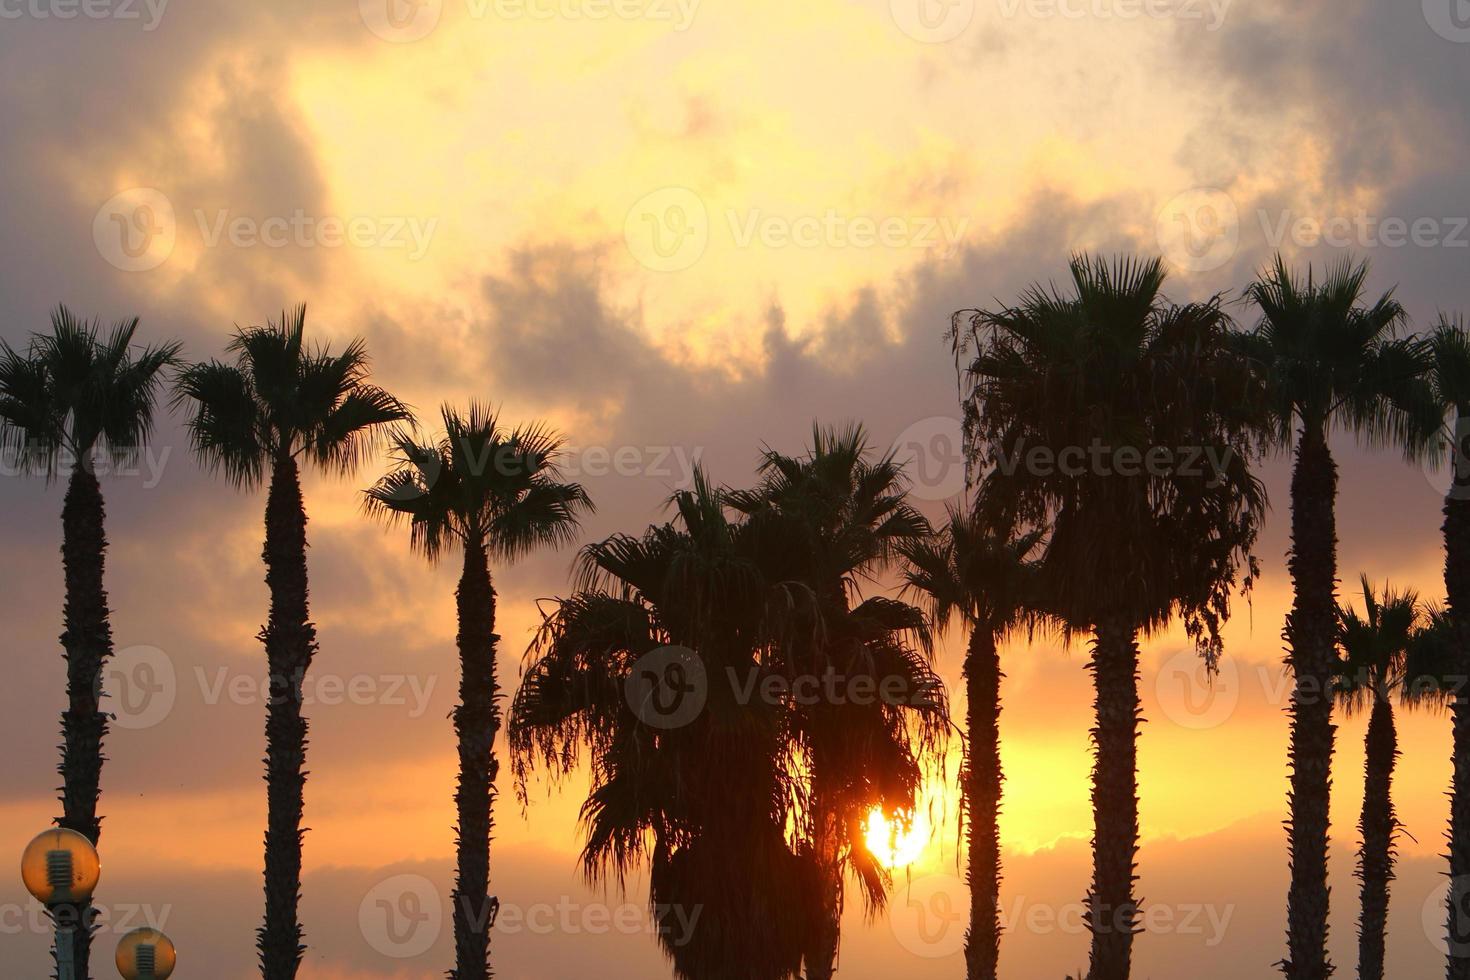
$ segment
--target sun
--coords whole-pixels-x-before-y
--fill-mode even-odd
[[[922,856],[931,836],[931,829],[928,819],[923,813],[913,814],[900,811],[890,817],[884,814],[881,807],[876,807],[869,813],[864,838],[868,849],[885,867],[894,868],[912,864]]]

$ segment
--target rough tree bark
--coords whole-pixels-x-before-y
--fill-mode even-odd
[[[1331,682],[1335,632],[1336,546],[1334,507],[1337,472],[1322,429],[1307,424],[1299,442],[1292,481],[1292,548],[1288,563],[1294,586],[1294,603],[1284,632],[1288,647],[1287,663],[1294,679],[1291,704],[1289,819],[1287,823],[1290,871],[1288,902],[1288,955],[1280,966],[1288,980],[1326,980],[1334,971],[1327,955],[1329,892],[1327,872],[1331,770],[1335,730],[1332,720]]]
[[[270,686],[266,728],[266,772],[268,811],[264,864],[265,918],[257,939],[263,980],[294,980],[305,951],[298,916],[301,875],[302,826],[308,724],[302,713],[303,681],[316,650],[315,626],[310,622],[306,557],[306,520],[297,464],[291,456],[281,455],[274,463],[266,510],[263,557],[270,596],[269,620],[260,635],[266,651]]]
[[[112,639],[104,580],[106,542],[104,503],[96,476],[86,466],[78,465],[71,475],[63,507],[64,631],[60,636],[66,662],[68,706],[62,715],[62,757],[58,768],[63,780],[62,794],[63,814],[55,823],[99,843],[102,819],[97,815],[103,757],[102,746],[108,729],[107,716],[100,707],[102,672],[112,654]],[[71,924],[72,957],[78,977],[89,977],[92,916],[90,902],[58,910]]]
[[[1093,884],[1086,900],[1087,924],[1092,937],[1089,980],[1129,980],[1133,939],[1137,930],[1138,904],[1133,894],[1139,833],[1137,781],[1137,736],[1141,713],[1138,689],[1138,653],[1133,625],[1121,619],[1098,623],[1089,669],[1094,673],[1096,721],[1092,734],[1096,752],[1092,792],[1095,824]]]
[[[1001,667],[995,636],[984,626],[976,626],[971,635],[964,668],[967,688],[967,719],[970,748],[963,790],[967,816],[969,861],[967,878],[971,894],[971,920],[965,947],[968,980],[996,980],[1001,932],[999,893],[1001,878],[1001,858],[998,826],[1003,780],[999,739]]]
[[[1447,607],[1459,652],[1451,714],[1453,729],[1451,812],[1448,833],[1450,887],[1447,914],[1447,980],[1470,980],[1470,476],[1463,449],[1456,453],[1457,477],[1444,505],[1445,571]]]
[[[1359,941],[1359,980],[1383,980],[1386,931],[1390,884],[1394,877],[1394,838],[1397,827],[1391,792],[1393,771],[1399,754],[1392,707],[1385,693],[1375,692],[1365,744],[1365,793],[1359,825],[1362,841],[1360,849],[1358,874],[1361,884],[1361,911]]]
[[[498,767],[493,748],[501,724],[495,659],[498,637],[495,633],[496,600],[484,543],[467,541],[461,578],[457,592],[458,628],[457,641],[461,664],[460,703],[454,710],[454,726],[457,737],[460,771],[455,799],[457,810],[457,873],[452,898],[456,962],[452,980],[486,980],[492,975],[489,966],[489,929],[494,916],[489,891],[489,853],[493,822],[492,811]]]

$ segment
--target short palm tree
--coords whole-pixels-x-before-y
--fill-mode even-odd
[[[756,690],[774,674],[777,644],[811,614],[807,590],[770,572],[796,562],[790,544],[757,528],[759,522],[732,519],[725,496],[699,471],[690,490],[674,495],[675,520],[651,528],[641,537],[618,535],[583,549],[576,594],[558,600],[538,634],[510,713],[509,731],[518,787],[523,799],[533,766],[543,765],[556,777],[574,772],[585,748],[591,785],[581,811],[586,834],[582,865],[591,880],[622,884],[630,869],[648,866],[651,905],[658,913],[658,942],[682,980],[788,980],[798,974],[812,928],[813,889],[805,866],[787,841],[801,775],[784,746],[789,707],[783,700],[741,695],[748,677]]]
[[[455,980],[486,980],[489,972],[489,852],[498,765],[493,748],[501,726],[497,672],[496,597],[490,570],[490,557],[510,562],[542,547],[562,546],[572,540],[579,527],[579,513],[592,507],[581,485],[561,482],[559,460],[564,440],[539,424],[507,432],[489,408],[472,402],[467,414],[443,407],[444,436],[433,443],[422,442],[406,431],[395,435],[396,467],[365,493],[368,512],[391,523],[407,522],[413,547],[433,562],[455,546],[463,551],[463,566],[457,593],[460,702],[453,715],[459,753],[457,878],[452,900],[456,955]]]
[[[63,508],[64,630],[61,639],[67,664],[67,708],[62,715],[62,815],[55,823],[98,842],[102,825],[97,809],[108,715],[99,708],[100,678],[113,649],[104,575],[106,541],[104,501],[95,468],[100,461],[125,462],[136,456],[149,436],[163,371],[175,361],[179,344],[133,348],[138,319],[117,323],[105,337],[98,322],[85,323],[63,306],[52,313],[50,333],[34,335],[26,352],[18,352],[0,340],[0,446],[27,467],[53,478],[64,468],[70,469]],[[73,960],[81,976],[87,976],[91,933],[86,929],[74,929]]]
[[[1447,693],[1453,728],[1453,772],[1450,792],[1449,875],[1456,888],[1449,901],[1448,923],[1451,939],[1447,964],[1447,980],[1470,980],[1470,924],[1466,915],[1470,893],[1470,691],[1466,687],[1470,673],[1470,334],[1462,317],[1443,316],[1427,341],[1430,364],[1429,380],[1438,409],[1448,421],[1446,439],[1433,441],[1435,449],[1448,444],[1450,479],[1443,506],[1444,524],[1446,608],[1439,625],[1444,676],[1459,679]]]
[[[1341,648],[1335,687],[1337,699],[1348,714],[1367,709],[1370,713],[1365,742],[1365,790],[1359,827],[1362,838],[1357,872],[1361,885],[1358,980],[1382,980],[1390,884],[1394,878],[1395,839],[1399,827],[1392,799],[1392,776],[1399,755],[1393,701],[1404,692],[1405,661],[1420,625],[1420,610],[1416,592],[1393,592],[1386,587],[1380,597],[1363,575],[1362,588],[1364,612],[1361,617],[1351,607],[1339,606],[1339,644]]]
[[[368,383],[368,359],[363,342],[355,339],[336,355],[324,347],[308,348],[304,338],[304,305],[265,325],[238,330],[227,349],[237,356],[233,365],[213,360],[188,367],[179,375],[176,400],[190,409],[191,440],[198,456],[237,487],[254,487],[268,479],[263,557],[270,596],[270,616],[260,635],[265,648],[269,677],[266,768],[268,823],[265,839],[265,918],[256,939],[264,980],[289,980],[295,976],[305,949],[297,912],[300,892],[307,722],[302,712],[304,679],[317,649],[314,625],[310,622],[306,550],[306,515],[299,477],[303,461],[333,473],[348,474],[370,453],[384,427],[409,419],[409,410],[390,394]]]
[[[1096,718],[1092,800],[1095,820],[1093,883],[1085,902],[1092,943],[1089,980],[1127,980],[1140,909],[1133,892],[1139,831],[1136,758],[1140,716],[1138,639],[1180,615],[1207,661],[1220,656],[1219,630],[1243,566],[1248,587],[1255,568],[1250,553],[1264,513],[1264,490],[1248,466],[1253,454],[1244,408],[1250,380],[1226,346],[1229,323],[1219,297],[1180,306],[1167,304],[1160,295],[1165,276],[1160,261],[1075,257],[1070,264],[1071,290],[1033,286],[1013,308],[969,313],[969,331],[955,330],[956,355],[970,356],[964,405],[967,451],[972,466],[989,470],[976,504],[983,519],[1044,531],[1049,541],[1038,571],[1038,590],[1068,633],[1092,633]]]
[[[1247,289],[1247,298],[1261,311],[1258,326],[1239,336],[1238,348],[1255,370],[1260,388],[1263,431],[1273,445],[1294,448],[1290,566],[1295,598],[1286,624],[1287,664],[1293,676],[1290,743],[1288,953],[1281,966],[1289,980],[1321,980],[1333,971],[1327,955],[1329,894],[1327,876],[1331,760],[1335,733],[1331,697],[1336,625],[1336,469],[1328,439],[1336,429],[1413,453],[1426,427],[1436,424],[1422,380],[1423,359],[1415,342],[1393,337],[1406,315],[1389,291],[1366,306],[1363,301],[1368,266],[1345,261],[1331,267],[1319,281],[1310,266],[1304,278],[1290,271],[1278,255],[1274,265]]]
[[[943,630],[957,616],[970,633],[963,667],[967,696],[967,750],[961,780],[961,812],[968,820],[968,882],[971,893],[971,920],[966,939],[967,980],[996,980],[1001,934],[1000,884],[1001,854],[998,824],[1003,784],[999,731],[1002,671],[1000,645],[1016,628],[1037,622],[1034,555],[1042,539],[1040,532],[1005,533],[972,511],[951,507],[947,524],[934,537],[902,546],[906,566],[904,574],[907,587],[927,600],[936,629]]]
[[[731,503],[795,545],[799,563],[784,574],[809,588],[817,601],[817,620],[805,637],[798,635],[780,653],[791,679],[831,677],[845,691],[863,683],[891,692],[888,698],[822,697],[795,702],[793,740],[809,763],[810,817],[802,852],[812,861],[822,895],[820,924],[806,957],[806,980],[825,980],[835,973],[844,900],[844,869],[852,870],[871,908],[880,908],[886,897],[888,872],[866,846],[864,826],[875,806],[888,814],[914,813],[925,761],[935,761],[948,728],[947,699],[924,654],[933,652],[924,615],[909,604],[878,596],[862,599],[862,587],[892,562],[902,544],[919,542],[931,533],[927,521],[909,504],[902,467],[893,454],[874,455],[861,425],[842,428],[814,426],[810,451],[798,457],[767,449],[760,465],[761,482],[754,490],[729,492]]]

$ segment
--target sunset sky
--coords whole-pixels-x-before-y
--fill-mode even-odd
[[[720,482],[748,484],[762,445],[799,452],[814,422],[864,421],[875,445],[915,459],[915,496],[933,519],[961,489],[954,362],[942,337],[955,310],[1011,300],[1029,282],[1062,277],[1070,250],[1164,254],[1174,300],[1238,291],[1277,248],[1302,264],[1351,252],[1372,261],[1371,289],[1397,287],[1417,326],[1470,304],[1470,29],[1456,0],[1393,5],[1353,0],[333,0],[307,4],[165,0],[0,0],[0,337],[19,345],[58,302],[106,321],[137,314],[146,340],[183,339],[188,359],[220,356],[231,331],[307,301],[309,332],[334,344],[365,337],[377,380],[433,423],[440,402],[493,401],[507,421],[548,419],[575,447],[568,465],[598,503],[583,540],[645,528],[699,458]],[[253,977],[263,823],[262,492],[239,492],[196,466],[178,417],[162,410],[155,441],[137,469],[105,477],[116,670],[102,801],[106,961],[120,925],[162,924],[182,948],[179,977]],[[304,979],[351,980],[440,976],[453,960],[446,916],[453,847],[454,561],[434,568],[361,514],[359,491],[383,470],[379,459],[351,479],[307,478],[312,597],[320,639],[307,785]],[[1258,548],[1266,574],[1229,624],[1223,678],[1208,692],[1179,629],[1145,643],[1141,883],[1148,930],[1135,944],[1136,977],[1267,978],[1284,951],[1286,735],[1280,632],[1291,595],[1285,568],[1288,461],[1264,469],[1274,508]],[[1088,881],[1091,694],[1085,647],[1044,640],[1005,649],[1005,976],[1059,978],[1087,961],[1077,910]],[[491,882],[509,915],[491,941],[502,980],[668,977],[646,925],[642,880],[622,894],[588,888],[577,867],[583,781],[533,787],[523,810],[503,769]],[[0,689],[0,838],[18,851],[56,815],[58,714],[62,707],[60,489],[5,464],[0,610],[10,671]],[[1348,595],[1359,574],[1440,596],[1439,477],[1340,438],[1339,572]],[[953,789],[931,788],[933,835],[876,918],[850,902],[839,977],[952,978],[963,974]],[[1402,714],[1397,798],[1406,831],[1390,921],[1389,976],[1435,972],[1449,757],[1447,717]],[[1345,976],[1355,960],[1355,826],[1361,798],[1363,718],[1341,721],[1333,794],[1333,956]],[[513,691],[540,600],[567,592],[572,549],[497,568],[502,682]],[[14,874],[0,879],[0,962],[4,976],[42,975],[50,938]],[[938,652],[942,675],[956,683],[963,637],[951,632]]]

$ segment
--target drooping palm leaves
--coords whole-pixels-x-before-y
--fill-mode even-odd
[[[799,771],[788,750],[785,703],[757,695],[776,667],[778,646],[810,612],[810,590],[770,572],[792,564],[791,545],[752,522],[732,520],[725,496],[700,472],[691,489],[674,495],[675,519],[636,537],[618,535],[583,549],[576,595],[558,600],[539,632],[511,710],[509,730],[517,781],[523,795],[533,767],[544,764],[554,775],[572,772],[585,750],[592,787],[581,811],[587,834],[582,863],[589,879],[620,884],[636,866],[648,869],[651,903],[660,918],[659,942],[679,977],[691,980],[785,980],[799,971],[814,895],[806,869],[788,845],[786,831],[799,789]],[[687,932],[676,927],[679,915],[697,920]]]
[[[934,537],[903,544],[906,587],[926,600],[936,629],[943,630],[956,616],[970,632],[964,666],[967,696],[967,750],[961,780],[960,818],[967,820],[969,861],[967,879],[971,894],[971,917],[966,939],[967,980],[996,980],[1001,934],[1000,884],[1001,859],[998,823],[1003,783],[999,733],[1001,669],[1000,644],[1016,627],[1038,621],[1034,555],[1044,536],[1037,530],[1016,535],[995,529],[972,511],[951,507],[947,524]]]
[[[460,701],[454,713],[460,769],[457,793],[457,874],[452,903],[456,956],[453,980],[485,980],[489,975],[489,852],[498,767],[493,748],[501,726],[497,672],[496,597],[489,566],[491,556],[510,562],[539,548],[565,545],[577,533],[580,513],[592,507],[581,485],[561,482],[562,437],[539,425],[506,431],[487,407],[472,403],[467,414],[443,407],[444,436],[435,442],[422,442],[406,431],[395,435],[396,467],[365,493],[368,512],[390,523],[407,522],[413,546],[432,561],[454,546],[463,550],[463,568],[457,593],[458,643],[461,668]]]
[[[407,408],[385,391],[368,383],[368,359],[363,341],[354,339],[339,353],[307,345],[304,336],[305,306],[283,314],[279,322],[238,330],[227,349],[236,356],[232,365],[212,360],[181,371],[175,398],[190,409],[191,442],[202,459],[237,487],[254,487],[269,478],[263,557],[270,596],[270,615],[262,633],[269,673],[266,774],[268,793],[268,825],[265,840],[265,919],[256,939],[264,979],[292,980],[305,950],[297,912],[300,892],[307,722],[302,713],[303,682],[316,650],[315,629],[309,618],[305,511],[299,478],[302,461],[333,473],[348,474],[372,451],[384,426],[410,418]]]
[[[982,517],[1049,531],[1048,545],[1038,573],[1047,603],[1069,631],[1094,634],[1091,668],[1096,686],[1094,879],[1085,904],[1092,941],[1090,980],[1127,980],[1139,912],[1133,888],[1138,837],[1136,742],[1140,715],[1137,638],[1179,615],[1208,660],[1220,655],[1219,629],[1243,565],[1248,586],[1255,568],[1249,554],[1264,512],[1264,490],[1250,472],[1249,379],[1226,347],[1229,324],[1218,298],[1177,306],[1163,301],[1161,262],[1077,257],[1071,262],[1070,292],[1034,285],[1013,308],[970,313],[967,331],[955,324],[956,355],[969,359],[964,407],[968,457],[973,467],[990,471],[977,502]]]
[[[101,675],[112,652],[110,617],[104,583],[106,541],[104,503],[96,471],[98,463],[127,463],[135,459],[151,434],[154,406],[165,369],[175,361],[179,344],[134,348],[138,319],[118,323],[104,336],[99,322],[84,322],[62,305],[52,315],[50,333],[34,334],[24,353],[0,341],[0,447],[24,468],[50,477],[69,471],[62,517],[65,591],[63,646],[67,667],[67,708],[62,715],[62,816],[54,822],[98,842],[102,823],[97,811],[108,715],[100,709]],[[88,976],[91,931],[73,929],[73,961],[81,976]],[[90,922],[83,907],[79,921]]]
[[[800,457],[767,450],[760,465],[761,482],[754,490],[731,492],[732,505],[795,545],[799,563],[784,574],[809,586],[817,600],[817,621],[780,650],[784,670],[793,684],[806,677],[827,694],[793,701],[793,729],[797,747],[809,764],[810,805],[803,828],[802,854],[811,861],[822,893],[819,925],[805,957],[807,980],[824,980],[834,973],[839,947],[846,867],[862,885],[870,910],[883,906],[889,873],[867,848],[862,828],[876,806],[890,816],[915,812],[925,761],[934,761],[947,730],[947,706],[940,683],[922,653],[930,650],[927,624],[920,610],[896,600],[861,596],[861,588],[893,560],[902,544],[919,542],[930,533],[927,522],[908,504],[902,468],[892,454],[875,456],[860,425],[839,429],[814,426],[812,448]],[[852,690],[884,690],[884,698],[854,697]]]
[[[1420,611],[1416,592],[1393,592],[1386,587],[1380,597],[1362,576],[1363,616],[1349,607],[1338,607],[1340,658],[1336,663],[1335,695],[1348,714],[1368,709],[1370,715],[1365,742],[1365,790],[1359,826],[1361,841],[1357,874],[1361,884],[1358,980],[1383,980],[1390,884],[1394,879],[1395,840],[1399,827],[1392,799],[1392,777],[1399,754],[1393,702],[1405,694],[1405,662],[1420,626]]]
[[[1303,278],[1278,259],[1247,291],[1247,297],[1260,311],[1259,325],[1239,338],[1239,349],[1254,369],[1260,386],[1263,430],[1275,445],[1296,449],[1292,485],[1292,545],[1289,560],[1295,599],[1286,625],[1287,663],[1294,679],[1291,706],[1289,853],[1291,877],[1288,899],[1288,955],[1281,965],[1289,980],[1321,980],[1333,971],[1327,956],[1329,893],[1326,875],[1333,738],[1331,687],[1336,619],[1336,469],[1328,439],[1337,430],[1412,453],[1439,421],[1422,380],[1423,359],[1417,344],[1393,337],[1406,315],[1390,292],[1364,305],[1367,266],[1344,261],[1331,267],[1320,281],[1310,267]]]

